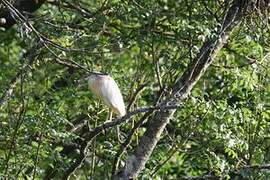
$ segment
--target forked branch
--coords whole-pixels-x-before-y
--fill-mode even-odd
[[[173,88],[173,92],[164,102],[160,103],[164,105],[171,104],[177,104],[186,99],[188,95],[194,86],[198,81],[215,58],[217,54],[223,46],[227,41],[231,32],[233,31],[240,22],[241,18],[245,15],[246,10],[249,4],[249,1],[243,0],[234,0],[233,3],[226,14],[224,18],[223,23],[217,34],[213,36],[207,41],[204,44],[197,55],[189,65],[187,69],[175,84]],[[130,155],[126,161],[125,167],[118,173],[113,175],[113,179],[132,179],[137,177],[139,173],[143,170],[145,165],[157,144],[164,129],[169,122],[171,118],[174,114],[176,110],[170,109],[172,110],[167,110],[156,112],[149,124],[148,128],[142,137],[139,144],[133,154]]]

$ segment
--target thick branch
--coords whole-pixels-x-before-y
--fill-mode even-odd
[[[239,23],[241,18],[242,18],[247,7],[247,1],[243,0],[235,0],[230,8],[224,18],[223,24],[219,31],[218,35],[207,41],[202,47],[200,51],[194,60],[190,64],[187,69],[175,84],[173,88],[173,92],[172,96],[169,96],[165,102],[165,104],[174,104],[180,102],[187,97],[191,90],[212,62],[220,50],[227,41],[230,34],[233,30]],[[137,148],[133,154],[126,160],[126,164],[124,169],[120,172],[118,174],[114,175],[114,179],[131,179],[137,177],[140,172],[144,167],[146,163],[153,151],[156,145],[160,138],[161,134],[168,123],[170,119],[174,114],[176,110],[164,110],[166,111],[157,112],[150,123]]]
[[[174,109],[178,109],[182,107],[182,105],[180,104],[177,104],[173,105],[161,105],[152,107],[142,108],[130,112],[126,115],[121,118],[118,118],[113,121],[106,122],[100,125],[93,129],[87,130],[86,132],[82,132],[83,136],[82,136],[86,141],[90,141],[91,139],[95,137],[103,131],[105,131],[109,129],[127,121],[133,116],[138,114],[153,111],[161,111]]]
[[[177,109],[182,107],[182,105],[171,105],[163,106],[159,105],[161,106],[157,106],[145,108],[141,108],[128,113],[128,114],[121,118],[118,118],[113,121],[106,122],[98,126],[93,129],[88,129],[88,125],[84,125],[80,133],[80,138],[75,139],[73,145],[73,147],[64,145],[64,150],[63,148],[62,154],[66,154],[71,151],[72,148],[79,148],[80,150],[80,154],[76,157],[74,159],[73,163],[70,164],[69,168],[68,168],[61,174],[63,179],[67,179],[83,162],[87,154],[87,150],[88,144],[91,140],[103,131],[105,131],[117,126],[118,125],[127,121],[133,116],[142,113],[147,113],[155,111],[170,109]],[[58,169],[54,169],[52,168],[47,171],[45,176],[44,179],[50,179],[57,175],[58,171]]]

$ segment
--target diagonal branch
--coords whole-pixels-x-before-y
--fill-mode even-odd
[[[80,133],[80,137],[75,139],[73,143],[76,147],[74,148],[78,148],[81,150],[80,151],[79,155],[74,158],[74,160],[67,169],[63,172],[61,172],[62,179],[68,179],[76,170],[78,168],[82,165],[84,161],[87,154],[87,152],[88,146],[92,139],[101,133],[123,123],[127,121],[132,117],[138,114],[142,113],[146,113],[145,115],[151,112],[168,110],[169,109],[178,109],[182,107],[182,105],[178,104],[174,105],[168,105],[164,106],[162,105],[137,109],[131,112],[128,112],[128,114],[121,118],[118,118],[113,121],[109,121],[102,124],[92,129],[88,129],[88,125],[84,125]],[[50,179],[57,175],[59,169],[55,169],[51,168],[52,169],[48,169],[44,178],[45,179]],[[71,146],[65,146],[64,144],[63,154],[70,151]]]
[[[233,31],[240,22],[241,19],[246,11],[249,1],[243,0],[234,0],[233,3],[224,17],[223,24],[216,36],[214,36],[206,42],[205,42],[197,56],[193,60],[189,65],[187,69],[175,84],[173,88],[173,92],[171,96],[167,97],[166,101],[161,104],[174,104],[179,103],[185,99],[186,99],[188,95],[194,86],[215,58],[217,54],[223,46],[227,41],[231,32]],[[123,170],[114,175],[113,179],[132,179],[137,177],[139,173],[143,170],[145,165],[153,151],[165,127],[174,114],[176,110],[163,110],[165,111],[156,112],[149,124],[149,126],[141,139],[139,144],[134,153],[127,158],[126,164]]]
[[[116,174],[115,173],[117,169],[119,164],[120,158],[124,151],[126,150],[130,143],[132,139],[133,134],[134,134],[139,127],[143,124],[150,115],[152,115],[153,111],[154,110],[151,110],[144,114],[144,116],[137,122],[129,133],[124,143],[121,144],[120,149],[115,156],[112,164],[113,164],[112,170],[112,174]]]
[[[113,121],[106,122],[100,125],[93,129],[88,130],[83,134],[83,138],[87,141],[89,141],[93,138],[95,137],[102,132],[116,126],[121,124],[129,120],[132,116],[142,113],[144,113],[152,111],[162,111],[174,109],[178,109],[182,107],[182,105],[180,104],[175,104],[173,105],[162,105],[150,107],[142,108],[140,108],[129,113],[121,118],[118,118]]]

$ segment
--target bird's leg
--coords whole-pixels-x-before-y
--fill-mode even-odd
[[[122,138],[121,140],[121,135],[120,126],[118,125],[116,126],[117,130],[117,137],[119,142],[122,143],[123,143]]]
[[[106,118],[105,122],[108,122],[112,120],[112,111],[109,107],[109,111]],[[102,131],[106,138],[106,132],[107,131],[103,130]]]
[[[117,130],[116,128],[117,132],[117,137],[119,142],[122,143],[123,141],[121,139],[121,133],[119,125],[116,126]],[[113,116],[113,112],[111,108],[109,108],[109,113],[108,114],[107,121],[112,121]]]
[[[100,99],[97,99],[97,106],[99,110],[99,108],[101,103]],[[102,134],[105,136],[106,136],[106,132],[103,128],[102,130]],[[106,119],[107,121],[108,116]]]
[[[113,113],[111,109],[109,107],[109,111],[107,116],[106,121],[112,121],[112,117]]]

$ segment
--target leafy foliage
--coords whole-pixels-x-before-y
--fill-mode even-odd
[[[11,98],[0,108],[0,176],[12,179],[29,178],[37,179],[48,177],[51,172],[55,172],[56,178],[60,178],[79,153],[80,125],[85,124],[91,129],[103,123],[107,115],[107,107],[94,98],[85,85],[79,89],[78,83],[86,74],[85,70],[67,65],[76,62],[86,69],[107,72],[112,75],[121,88],[126,104],[132,104],[129,110],[134,110],[141,107],[154,105],[163,98],[163,93],[169,93],[173,84],[198,52],[202,44],[210,37],[215,35],[230,1],[178,1],[170,0],[124,1],[116,0],[110,1],[88,0],[72,1],[66,0],[44,4],[29,21],[38,32],[34,32],[21,23],[6,31],[0,32],[0,95],[4,96],[14,77],[19,78]],[[256,165],[270,164],[270,107],[269,47],[270,37],[269,28],[265,28],[262,19],[247,19],[231,36],[229,41],[219,53],[214,63],[193,90],[183,108],[179,109],[168,126],[140,178],[169,179],[209,175],[235,178],[239,177],[250,178],[269,178],[270,167],[261,170],[259,166],[255,168],[245,168]],[[87,179],[91,177],[98,179],[110,179],[115,156],[121,147],[116,135],[116,127],[100,134],[91,141],[84,163],[73,173],[72,178]],[[134,149],[148,124],[146,122],[134,134],[126,152],[121,156],[120,167],[124,166],[124,160]],[[142,118],[143,113],[132,117],[131,121],[120,126],[122,138],[125,139],[135,124]],[[137,90],[146,82],[147,86],[138,95],[135,101],[131,102]],[[36,47],[44,35],[47,46]],[[33,64],[28,65],[32,58],[28,53],[36,50]]]

